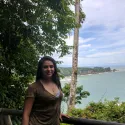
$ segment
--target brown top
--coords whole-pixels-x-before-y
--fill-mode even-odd
[[[39,80],[38,82],[34,83],[29,86],[26,94],[26,99],[27,97],[31,97],[35,98],[33,106],[31,112],[29,120],[29,125],[59,125],[60,123],[59,119],[60,113],[60,109],[62,97],[62,93],[61,90],[59,90],[60,92],[59,96],[56,96],[48,92],[40,82]]]

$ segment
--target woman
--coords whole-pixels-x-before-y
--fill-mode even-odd
[[[28,88],[25,101],[23,114],[22,125],[59,125],[60,123],[60,119],[59,121],[60,116],[64,116],[66,116],[62,114],[60,115],[60,109],[62,97],[61,86],[59,78],[57,71],[57,68],[56,63],[54,59],[48,56],[42,57],[38,64],[37,74],[36,78],[36,82],[30,85]]]

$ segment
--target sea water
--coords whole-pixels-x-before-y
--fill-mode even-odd
[[[90,94],[91,95],[86,98],[83,98],[81,102],[83,103],[81,104],[77,104],[76,107],[79,108],[85,108],[88,104],[89,106],[89,103],[93,101],[94,102],[104,101],[104,99],[110,100],[108,101],[114,100],[115,97],[119,97],[119,101],[124,101],[125,103],[125,70],[121,70],[117,72],[111,72],[107,73],[109,72],[98,74],[89,74],[91,75],[78,76],[77,83],[78,87],[79,85],[83,85],[83,89],[84,91],[88,91]],[[66,83],[68,79],[66,77]],[[63,84],[65,83],[63,80]],[[64,105],[63,107],[65,107]]]
[[[115,97],[119,97],[120,102],[121,101],[125,101],[125,71],[121,71],[117,72],[111,72],[107,73],[97,74],[82,76],[78,76],[78,85],[83,85],[83,90],[90,92],[90,96],[89,96],[86,98],[82,99],[82,104],[76,106],[79,106],[77,107],[83,108],[89,104],[89,102],[95,102],[104,101],[104,99],[110,100],[114,100]]]

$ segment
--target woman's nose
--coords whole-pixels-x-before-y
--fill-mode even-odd
[[[51,70],[50,66],[49,68],[48,66],[47,70]]]

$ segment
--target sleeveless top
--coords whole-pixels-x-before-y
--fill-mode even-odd
[[[31,97],[35,98],[33,106],[30,114],[29,121],[29,125],[60,125],[60,119],[59,121],[60,113],[60,109],[62,97],[63,95],[60,89],[59,90],[57,94],[55,95],[52,94],[48,92],[40,82],[39,80],[38,82],[31,84],[28,88],[26,94],[26,98]]]

